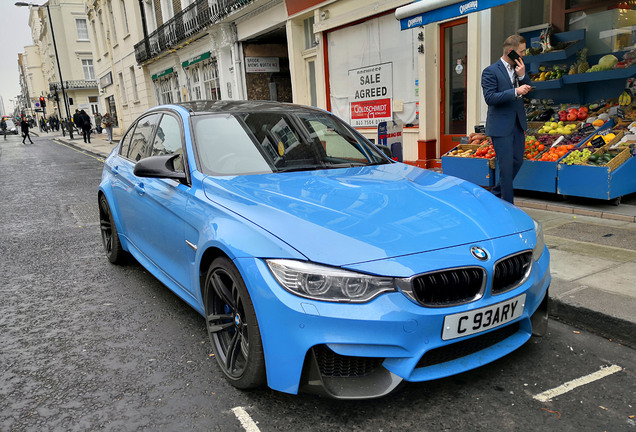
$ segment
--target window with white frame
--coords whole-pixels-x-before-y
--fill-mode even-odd
[[[216,59],[209,59],[201,63],[202,74],[205,98],[209,100],[220,100],[220,93],[218,71]]]
[[[94,71],[93,60],[91,59],[82,59],[81,61],[85,80],[95,80],[95,75]]]
[[[127,97],[127,93],[124,81],[123,73],[119,71],[118,75],[119,87],[119,93],[121,96],[121,100],[124,105],[128,103]]]
[[[99,58],[101,49],[100,46],[100,40],[97,36],[96,29],[96,24],[94,20],[90,23],[92,23],[92,30],[93,38],[95,42],[95,48],[98,59]]]
[[[202,91],[200,75],[200,68],[198,64],[189,68],[190,86],[189,92],[191,100],[202,100]]]
[[[89,40],[89,37],[87,23],[86,19],[76,19],[76,26],[77,30],[78,40]]]
[[[137,82],[135,72],[135,68],[136,67],[132,66],[129,68],[130,74],[130,78],[132,90],[133,101],[138,101],[139,99]]]
[[[170,104],[174,103],[181,102],[181,98],[179,90],[178,79],[177,74],[173,74],[175,73],[160,78],[155,81],[155,86],[157,91],[158,101],[162,104]]]
[[[126,7],[125,0],[121,0],[120,3],[121,8],[122,20],[124,24],[125,34],[129,34],[129,27]]]
[[[117,34],[115,24],[112,7],[112,2],[108,1],[107,5],[110,24],[111,38],[112,43],[115,44],[117,43]]]

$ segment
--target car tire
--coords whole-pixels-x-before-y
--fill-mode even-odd
[[[230,383],[240,389],[249,389],[263,386],[265,382],[265,366],[263,348],[260,332],[254,308],[245,284],[238,270],[232,262],[226,256],[214,259],[207,272],[204,289],[204,302],[207,330],[216,359],[221,369]]]
[[[121,244],[111,210],[106,197],[102,195],[99,200],[100,226],[103,245],[106,255],[111,263],[116,264],[122,264],[124,261],[124,251]]]

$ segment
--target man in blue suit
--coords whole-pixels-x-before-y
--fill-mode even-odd
[[[522,164],[525,145],[525,137],[524,133],[527,128],[527,121],[524,109],[523,98],[531,89],[530,79],[526,74],[523,58],[526,48],[526,39],[518,35],[512,35],[505,40],[503,48],[503,56],[495,63],[485,69],[482,73],[481,83],[485,101],[488,106],[486,129],[486,135],[491,137],[496,154],[499,175],[491,193],[513,204],[514,199],[513,188],[513,181]]]

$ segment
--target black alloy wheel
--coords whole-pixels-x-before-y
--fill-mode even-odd
[[[221,257],[214,260],[207,273],[204,290],[204,300],[207,330],[218,363],[229,382],[234,386],[241,389],[248,389],[262,386],[265,382],[265,368],[263,348],[255,312],[246,287],[238,270],[228,258]]]
[[[121,264],[124,260],[124,252],[120,242],[118,234],[107,199],[103,194],[99,200],[100,225],[102,241],[106,255],[111,263],[116,264]]]

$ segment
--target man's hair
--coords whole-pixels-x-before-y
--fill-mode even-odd
[[[504,41],[503,50],[503,54],[505,55],[512,49],[516,50],[520,44],[525,43],[526,43],[526,39],[523,36],[519,35],[511,35]]]

